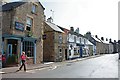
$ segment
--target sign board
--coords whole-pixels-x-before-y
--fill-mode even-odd
[[[15,29],[22,31],[24,31],[24,24],[19,22],[15,22]]]

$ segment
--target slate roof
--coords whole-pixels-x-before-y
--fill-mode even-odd
[[[5,11],[12,10],[12,9],[17,7],[27,2],[10,2],[12,3],[8,3],[2,6],[2,11]]]
[[[54,31],[56,31],[64,33],[58,26],[52,23],[46,21],[45,23],[49,25]]]
[[[6,11],[11,10],[14,8],[16,8],[23,4],[28,3],[26,2],[12,2],[2,5],[2,11]],[[45,11],[45,9],[41,3],[39,1],[39,3],[42,7],[44,9]]]

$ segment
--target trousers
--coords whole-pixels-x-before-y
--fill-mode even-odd
[[[25,60],[22,60],[22,64],[19,69],[20,71],[24,65],[24,71],[26,71],[26,69]]]

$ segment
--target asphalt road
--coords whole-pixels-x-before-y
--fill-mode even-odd
[[[31,70],[30,70],[26,72],[22,71],[15,73],[7,74],[3,74],[2,77],[5,78],[118,78],[118,54],[109,54],[99,57],[89,59],[81,61],[73,62],[69,62],[57,63],[50,67],[46,68]]]

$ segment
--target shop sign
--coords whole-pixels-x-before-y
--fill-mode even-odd
[[[15,29],[22,31],[24,31],[24,24],[19,22],[15,22]]]

